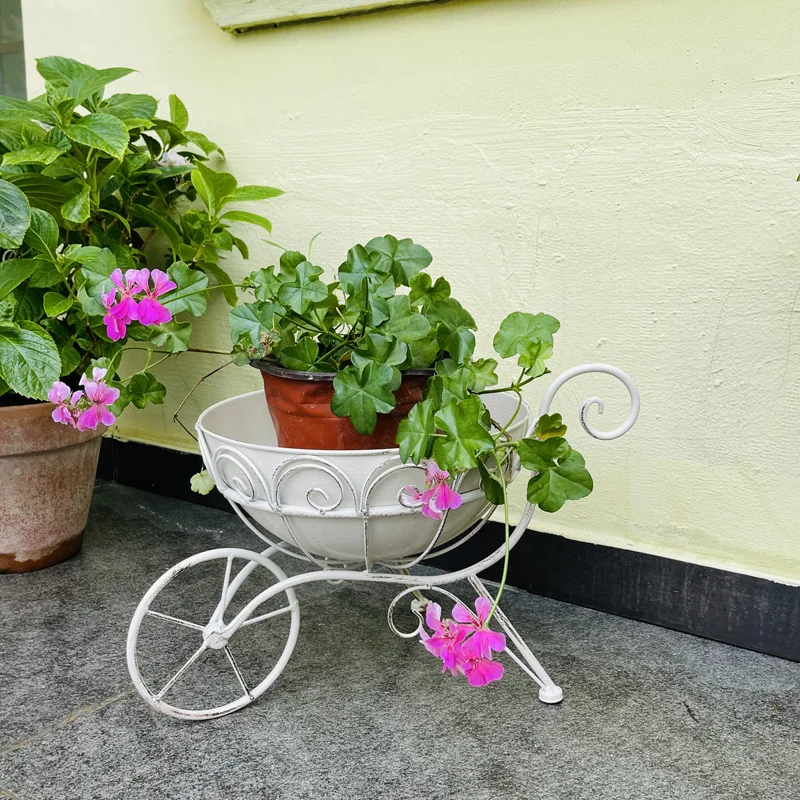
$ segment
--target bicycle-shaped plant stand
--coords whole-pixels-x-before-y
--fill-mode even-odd
[[[477,575],[503,558],[504,547],[465,569],[434,576],[410,575],[409,569],[458,547],[480,531],[494,508],[484,497],[477,469],[460,476],[455,486],[463,498],[462,506],[437,521],[425,518],[404,499],[403,486],[422,484],[422,468],[401,463],[398,450],[307,452],[276,447],[262,391],[235,397],[212,406],[198,420],[197,429],[204,462],[220,490],[247,527],[269,546],[261,553],[238,548],[217,548],[187,558],[163,574],[144,595],[131,621],[127,645],[128,667],[136,689],[152,707],[167,715],[194,720],[215,718],[240,709],[259,697],[280,675],[292,654],[299,632],[299,607],[295,587],[316,581],[372,581],[405,586],[389,605],[388,622],[392,631],[404,638],[417,638],[423,621],[424,591],[434,591],[458,601],[443,585],[466,579],[480,596],[492,597]],[[604,401],[592,396],[581,406],[580,419],[585,430],[596,439],[614,440],[630,430],[639,415],[639,393],[628,375],[614,366],[588,363],[561,374],[548,388],[535,417],[526,405],[508,432],[515,439],[531,433],[540,415],[549,413],[554,394],[571,378],[591,372],[609,374],[621,380],[630,394],[631,407],[626,421],[613,431],[599,432],[588,422],[587,413],[593,405],[602,414]],[[214,595],[220,598],[206,622],[192,621],[196,608],[181,616],[154,608],[154,602],[180,574],[211,561],[221,564],[209,579],[223,582]],[[199,669],[195,665],[207,651],[222,651],[229,665],[231,698],[212,707],[193,707],[205,701],[172,705],[167,698]],[[157,654],[172,653],[174,635],[195,636],[192,655],[165,681],[152,685],[143,678],[141,629],[145,620],[159,627]],[[287,641],[270,656],[272,666],[254,682],[246,675],[231,648],[249,627],[280,624]],[[561,702],[563,695],[499,607],[494,618],[507,636],[506,654],[539,686],[539,699],[548,704]],[[516,395],[501,393],[484,397],[493,419],[504,425],[516,408]],[[408,596],[419,625],[411,632],[400,631],[392,618],[398,602]],[[270,558],[279,552],[294,557],[317,568],[289,578]],[[272,584],[256,592],[235,615],[230,608],[255,572]],[[512,549],[525,532],[535,509],[529,503],[509,539]],[[508,465],[509,479],[520,469],[516,460]],[[240,560],[245,564],[235,572],[234,564]]]

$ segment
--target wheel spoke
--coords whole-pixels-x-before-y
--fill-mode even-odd
[[[232,653],[228,645],[224,649],[226,655],[236,676],[238,681],[246,695],[251,699],[253,699],[252,694]]]
[[[285,606],[271,612],[251,618],[243,622],[240,627],[245,627],[289,612],[292,610],[292,606]]]
[[[186,671],[200,656],[207,648],[207,644],[204,642],[198,649],[167,683],[155,697],[156,700],[161,700],[165,695],[175,684],[182,676]]]
[[[191,628],[196,630],[203,631],[205,627],[185,620],[148,609],[146,614],[152,617],[172,622],[172,623]]]

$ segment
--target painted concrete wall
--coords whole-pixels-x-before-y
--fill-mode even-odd
[[[546,310],[562,319],[554,369],[590,360],[609,361],[629,371],[642,387],[642,418],[629,437],[609,444],[574,435],[596,478],[596,492],[558,515],[534,518],[535,526],[556,533],[800,583],[800,271],[798,267],[800,64],[796,43],[800,12],[798,0],[752,3],[745,0],[494,0],[450,3],[255,32],[236,38],[215,28],[201,0],[25,0],[23,5],[30,91],[39,91],[33,58],[59,52],[99,66],[125,65],[141,70],[120,84],[125,90],[180,95],[192,113],[192,125],[226,147],[228,168],[243,181],[279,185],[289,193],[259,208],[274,219],[276,240],[301,247],[319,230],[314,259],[335,268],[351,244],[387,232],[411,236],[435,253],[434,269],[446,274],[485,332],[479,347],[488,354],[493,329],[510,309]],[[185,390],[222,358],[188,354],[159,370],[171,393],[164,407],[124,414],[119,435],[186,449],[193,444],[170,419]],[[558,406],[574,426],[579,403],[590,393],[606,397],[609,428],[628,412],[624,391],[602,378],[566,388]],[[187,408],[187,422],[212,401],[259,385],[253,370],[229,368],[205,383]],[[226,308],[217,302],[200,329],[197,346],[228,347]],[[271,247],[253,246],[253,266],[273,258]],[[235,260],[227,266],[240,276],[246,265]]]

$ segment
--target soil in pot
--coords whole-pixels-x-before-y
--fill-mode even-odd
[[[317,450],[355,450],[395,448],[399,423],[407,417],[413,406],[421,400],[432,370],[416,370],[404,372],[401,386],[394,392],[397,405],[390,414],[378,414],[378,420],[374,433],[366,435],[357,432],[348,418],[336,416],[331,410],[330,405],[333,394],[333,373],[296,372],[262,361],[255,361],[252,365],[261,371],[268,406],[280,447]]]

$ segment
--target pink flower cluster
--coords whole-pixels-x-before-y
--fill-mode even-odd
[[[94,367],[91,381],[84,375],[79,382],[83,389],[73,392],[68,385],[60,381],[56,381],[48,394],[48,399],[57,405],[52,414],[53,420],[60,423],[70,425],[80,431],[95,429],[101,424],[109,426],[117,420],[108,408],[116,401],[120,393],[118,389],[109,386],[103,382],[107,370]]]
[[[440,468],[433,459],[426,459],[421,462],[425,470],[426,484],[426,491],[420,492],[413,486],[407,486],[402,490],[409,501],[421,503],[421,513],[430,519],[440,520],[445,510],[459,508],[462,502],[462,496],[450,487],[447,482],[450,477],[449,472]]]
[[[492,659],[492,651],[501,652],[506,648],[505,635],[488,628],[487,621],[491,608],[490,600],[480,596],[475,602],[476,614],[458,603],[452,611],[453,619],[441,620],[441,605],[431,602],[426,607],[426,623],[432,634],[422,628],[420,632],[421,641],[428,651],[442,660],[443,664],[442,672],[450,670],[453,675],[462,674],[467,678],[471,686],[484,686],[503,677],[504,666]]]
[[[129,269],[124,274],[117,268],[110,277],[114,287],[110,292],[102,294],[102,302],[107,312],[103,319],[109,338],[113,341],[117,341],[125,337],[128,325],[137,320],[144,326],[165,324],[173,318],[171,312],[156,299],[177,286],[165,272],[156,269],[152,271],[146,268],[141,270]]]

